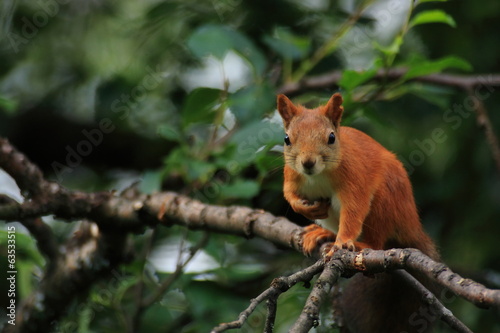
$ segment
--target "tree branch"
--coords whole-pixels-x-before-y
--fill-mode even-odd
[[[37,242],[37,246],[42,254],[47,260],[50,266],[54,264],[58,259],[60,254],[57,243],[52,231],[52,228],[43,222],[42,218],[29,218],[20,222],[27,228],[31,235],[33,235]]]
[[[43,177],[41,170],[22,154],[15,149],[8,141],[9,140],[0,137],[0,167],[3,169],[15,180],[23,195],[31,197],[38,197],[49,191],[47,184]]]
[[[46,271],[37,291],[25,300],[19,309],[16,318],[16,325],[6,325],[3,332],[13,333],[48,332],[54,329],[62,315],[68,311],[69,304],[80,295],[85,295],[90,287],[98,280],[110,274],[115,267],[122,261],[122,255],[125,244],[125,234],[117,233],[110,235],[100,233],[95,225],[87,222],[82,224],[79,229],[67,243],[64,250],[65,256],[60,256],[52,269]]]
[[[492,152],[493,157],[495,161],[497,170],[500,174],[500,145],[497,136],[495,135],[493,127],[486,108],[482,99],[481,99],[473,88],[473,85],[467,88],[468,95],[474,103],[474,107],[476,114],[476,120],[478,125],[484,132],[488,143]]]
[[[280,295],[288,290],[299,282],[308,282],[324,268],[324,261],[321,259],[312,265],[287,277],[276,278],[272,281],[271,286],[254,299],[252,299],[248,308],[241,313],[236,321],[227,323],[223,323],[212,329],[211,333],[223,332],[230,329],[241,328],[250,315],[256,308],[259,304],[266,300],[276,303],[279,296]]]
[[[398,275],[402,278],[414,289],[415,289],[422,295],[422,299],[429,305],[434,309],[436,315],[440,318],[456,331],[462,333],[472,333],[472,331],[467,327],[457,318],[437,299],[435,295],[431,292],[415,278],[407,272],[402,270],[398,270],[392,273]]]
[[[477,86],[492,87],[500,87],[500,74],[468,75],[449,74],[441,73],[436,73],[413,78],[412,81],[441,85],[459,88],[465,90],[471,87],[474,88]],[[300,81],[285,84],[277,89],[277,93],[293,96],[305,91],[337,87],[342,77],[342,71],[334,71],[321,75],[307,77]],[[401,79],[409,69],[403,68],[393,68],[388,70],[379,70],[373,78],[373,80],[386,80],[395,81]]]
[[[302,332],[307,333],[313,327],[319,326],[319,319],[320,307],[333,286],[339,279],[343,271],[343,267],[342,263],[336,260],[332,260],[326,265],[316,282],[297,321],[295,322],[290,331],[299,333]]]
[[[378,250],[365,249],[360,252],[354,252],[340,251],[334,254],[333,259],[337,258],[342,261],[346,269],[374,273],[397,269],[408,269],[422,273],[432,280],[447,288],[457,295],[482,308],[494,307],[500,309],[500,290],[493,289],[489,289],[482,285],[469,279],[466,279],[455,273],[448,267],[442,263],[435,261],[416,249],[392,249],[384,251]]]
[[[184,269],[187,265],[194,257],[198,252],[201,249],[205,246],[209,238],[209,234],[205,233],[202,239],[193,247],[189,251],[189,256],[183,262],[181,258],[182,248],[180,249],[179,260],[176,266],[176,270],[166,279],[162,282],[157,290],[154,294],[143,300],[140,305],[143,310],[161,299],[163,295],[170,287],[182,274]]]
[[[36,194],[31,200],[23,203],[0,202],[0,220],[13,221],[53,214],[70,221],[89,217],[97,224],[85,223],[82,228],[66,245],[65,256],[59,256],[54,269],[47,272],[37,292],[27,300],[18,313],[15,331],[32,332],[48,330],[67,310],[69,304],[76,296],[86,292],[93,283],[112,271],[124,258],[126,234],[130,232],[139,232],[148,227],[177,224],[190,229],[206,230],[248,237],[260,237],[283,247],[288,247],[301,251],[301,233],[303,229],[283,217],[276,217],[265,211],[238,206],[227,207],[210,205],[173,192],[165,192],[148,195],[141,194],[117,196],[111,193],[86,193],[68,190],[56,184],[39,177],[40,173],[35,166],[14,149],[6,140],[0,139],[0,166],[13,173],[19,186],[25,186],[28,195]],[[300,281],[310,281],[317,273],[322,272],[320,281],[316,285],[298,322],[299,328],[314,324],[320,301],[342,271],[365,272],[375,273],[398,269],[407,269],[420,272],[478,306],[500,308],[500,290],[493,290],[471,280],[462,278],[443,264],[434,261],[416,249],[395,249],[384,251],[366,249],[357,253],[342,250],[334,253],[332,260],[334,267],[325,270],[323,260],[289,277],[274,279],[272,286],[256,298],[238,319],[237,324],[241,325],[258,304],[267,299],[271,300],[267,326],[271,328],[273,321],[273,303],[281,293]],[[22,179],[24,170],[27,177],[41,184],[27,184]],[[8,156],[14,156],[19,163],[10,162]],[[221,331],[228,325],[214,330]],[[52,249],[43,251],[51,253]],[[39,299],[44,300],[40,306]]]
[[[413,288],[417,290],[422,296],[424,301],[433,308],[437,316],[457,332],[470,333],[469,329],[445,307],[441,304],[437,298],[416,279],[406,271],[399,268],[415,270],[418,266],[418,272],[426,272],[431,271],[435,272],[434,277],[440,284],[453,291],[461,288],[460,284],[448,283],[449,277],[436,278],[439,270],[436,266],[447,268],[442,264],[437,263],[416,249],[393,249],[385,251],[366,249],[360,252],[350,252],[346,250],[340,250],[334,254],[328,265],[324,265],[321,260],[306,269],[315,272],[312,276],[322,271],[313,289],[308,298],[300,316],[289,332],[307,332],[313,327],[318,326],[319,310],[324,298],[341,275],[351,275],[353,271],[369,273],[392,272],[400,276]],[[289,289],[290,285],[280,292],[275,294],[274,280],[272,286],[254,299],[246,310],[240,314],[239,319],[233,322],[219,325],[211,332],[220,332],[235,328],[241,328],[250,315],[255,309],[257,305],[267,299],[274,303],[281,293]],[[489,301],[490,305],[500,309],[500,290],[493,290]],[[470,300],[468,294],[462,293],[463,298]],[[313,278],[309,275],[307,281]],[[483,291],[487,290],[482,285]],[[484,300],[481,305],[484,306]]]
[[[265,325],[264,329],[264,333],[272,333],[273,331],[274,326],[276,318],[277,308],[277,299],[268,299],[266,303],[267,305],[267,313]]]
[[[57,261],[60,254],[58,249],[58,245],[52,232],[52,229],[46,224],[45,224],[41,218],[27,218],[19,221],[25,227],[26,227],[31,234],[36,240],[37,247],[48,262],[49,269],[53,267],[54,263]],[[13,199],[5,195],[0,195],[0,205],[17,205],[17,202]]]
[[[500,87],[500,74],[464,75],[440,73],[436,73],[412,78],[411,81],[414,81],[457,88],[465,91],[474,102],[477,120],[478,125],[484,132],[492,153],[496,166],[497,172],[500,173],[500,145],[483,102],[479,96],[478,88],[488,88],[489,92],[493,92],[493,87]],[[334,71],[326,74],[305,78],[303,80],[286,84],[277,89],[277,93],[292,96],[304,91],[337,87],[343,75],[343,71]],[[372,79],[378,81],[385,80],[396,81],[402,79],[408,70],[405,68],[393,68],[388,70],[379,70]]]

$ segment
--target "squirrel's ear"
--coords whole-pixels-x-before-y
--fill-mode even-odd
[[[283,122],[286,129],[289,125],[291,120],[298,112],[298,110],[296,106],[292,103],[288,97],[282,94],[281,94],[277,96],[277,108],[283,120]]]
[[[324,108],[325,115],[330,119],[335,127],[335,128],[339,128],[340,122],[344,109],[342,105],[343,99],[340,93],[335,93],[330,99]]]

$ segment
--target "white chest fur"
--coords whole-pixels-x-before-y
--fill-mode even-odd
[[[329,210],[327,219],[317,220],[315,222],[323,227],[334,232],[338,232],[341,204],[340,200],[334,191],[327,175],[322,174],[311,176],[305,176],[306,180],[301,186],[299,195],[311,201],[313,201],[322,198],[329,198],[331,201],[331,206]]]

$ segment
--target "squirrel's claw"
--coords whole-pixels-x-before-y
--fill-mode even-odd
[[[352,239],[350,239],[344,242],[340,240],[336,240],[333,246],[333,249],[331,250],[335,251],[341,249],[346,249],[350,251],[355,251],[356,249],[354,242]]]

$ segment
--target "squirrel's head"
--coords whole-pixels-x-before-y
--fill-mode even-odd
[[[326,170],[330,170],[336,168],[340,162],[340,143],[338,139],[341,118],[343,111],[342,102],[342,98],[339,93],[335,93],[330,99],[326,105],[313,109],[308,109],[300,105],[295,105],[284,95],[278,95],[277,100],[277,108],[283,120],[285,131],[286,131],[284,152],[286,164],[299,173],[310,176],[316,175]]]

